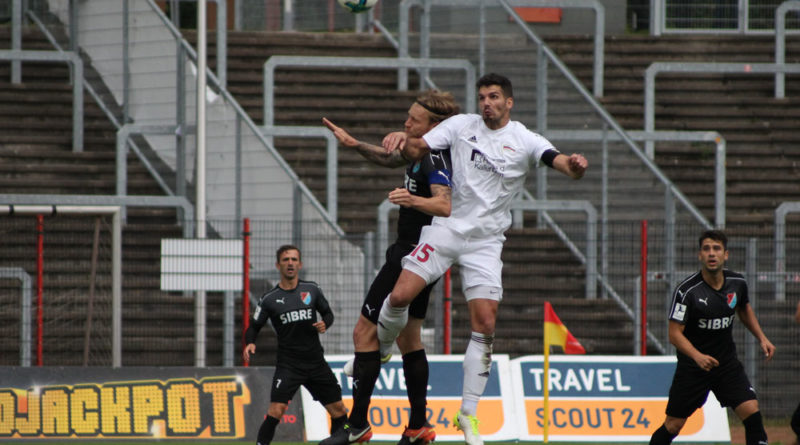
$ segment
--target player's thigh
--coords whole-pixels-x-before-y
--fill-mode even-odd
[[[672,382],[669,392],[669,398],[666,409],[666,414],[673,417],[685,419],[704,404],[711,388],[711,377],[709,373],[698,368],[685,365],[678,364]]]
[[[481,287],[487,289],[486,295],[475,295],[475,297],[487,298],[498,300],[502,299],[502,293],[490,295],[488,291],[492,289],[502,292],[502,280],[501,276],[503,264],[501,257],[504,237],[494,237],[492,238],[472,239],[468,241],[463,252],[458,259],[462,281],[462,286],[466,291],[472,288]]]
[[[301,384],[305,381],[305,376],[291,369],[279,365],[275,370],[272,382],[270,400],[273,403],[279,403],[288,404],[291,400]]]
[[[327,405],[342,400],[341,389],[337,380],[327,363],[323,363],[312,371],[310,371],[304,385],[314,399],[318,401],[323,405]]]
[[[419,242],[413,251],[403,258],[402,264],[403,268],[414,273],[425,281],[425,285],[432,283],[444,274],[458,256],[463,240],[455,233],[443,226],[432,225],[423,227]],[[407,297],[413,298],[421,291],[420,287],[414,294]]]
[[[734,359],[723,364],[714,370],[716,377],[712,382],[712,390],[722,406],[726,406],[735,409],[745,402],[757,400],[757,395],[746,374],[743,365],[739,361]],[[746,408],[744,412],[749,412]],[[755,405],[757,410],[757,401]]]
[[[401,264],[403,257],[412,251],[414,246],[395,243],[390,246],[386,252],[386,261],[371,284],[363,303],[361,310],[361,314],[368,320],[377,325],[380,309],[384,301],[392,290],[402,270]]]
[[[409,316],[418,319],[425,319],[430,298],[431,293],[433,288],[439,280],[438,279],[429,284],[417,295],[409,306]]]

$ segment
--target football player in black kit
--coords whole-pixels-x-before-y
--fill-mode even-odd
[[[749,301],[747,282],[742,275],[723,268],[728,258],[727,239],[724,233],[718,230],[708,230],[700,236],[698,258],[702,266],[701,270],[684,280],[675,290],[669,321],[669,340],[677,349],[677,366],[670,389],[665,422],[652,435],[650,445],[670,444],[677,435],[690,415],[705,403],[709,391],[713,391],[722,406],[730,406],[743,422],[747,445],[768,445],[767,438],[755,391],[751,385],[738,358],[732,336],[732,325],[736,315],[757,340],[766,359],[772,359],[775,348],[762,331]]]
[[[386,260],[367,293],[353,335],[355,359],[352,365],[353,391],[353,405],[346,427],[323,441],[320,445],[340,445],[368,441],[373,436],[367,417],[371,397],[382,364],[392,356],[381,357],[377,337],[377,321],[381,306],[393,287],[402,270],[401,259],[415,248],[423,226],[429,225],[433,216],[450,216],[450,168],[449,152],[432,153],[419,161],[408,162],[399,150],[388,153],[381,147],[359,141],[326,119],[322,120],[343,146],[354,148],[367,159],[379,165],[390,167],[407,166],[404,187],[390,191],[388,201],[401,206],[398,221],[398,239],[386,250]],[[428,362],[420,337],[420,331],[426,314],[432,283],[419,294],[411,305],[408,324],[397,339],[397,344],[401,352],[410,406],[409,422],[398,445],[418,444],[423,445],[435,440],[435,431],[426,418],[426,404],[428,377]],[[446,118],[459,113],[459,107],[450,93],[428,90],[419,95],[409,109],[404,128],[409,135],[420,137]]]
[[[271,388],[270,404],[267,415],[259,430],[257,440],[257,445],[268,445],[273,439],[276,427],[286,410],[290,401],[301,385],[306,387],[314,399],[322,403],[331,416],[331,434],[345,424],[347,411],[342,401],[340,386],[325,358],[318,334],[326,332],[333,322],[334,315],[319,286],[314,282],[300,280],[298,274],[302,267],[301,252],[294,245],[283,245],[276,251],[276,266],[280,274],[280,283],[262,296],[245,333],[246,345],[242,356],[247,363],[256,350],[255,340],[260,329],[269,321],[277,335],[278,346],[276,367]],[[323,320],[317,320],[317,311]]]

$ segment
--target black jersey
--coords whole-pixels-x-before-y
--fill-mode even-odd
[[[437,184],[451,187],[451,176],[450,153],[448,149],[441,151],[432,151],[421,159],[410,164],[406,169],[404,187],[413,195],[424,197],[431,197],[431,184]],[[401,207],[399,211],[398,226],[398,242],[413,244],[418,242],[422,226],[431,224],[432,216],[410,207]]]
[[[711,356],[722,362],[736,358],[736,350],[732,335],[732,327],[736,308],[743,308],[749,303],[748,288],[743,276],[735,272],[723,270],[724,281],[720,290],[714,290],[704,281],[701,272],[695,273],[682,282],[675,290],[669,320],[685,325],[684,334],[694,347],[703,353]],[[695,363],[687,355],[677,352],[679,363]]]
[[[248,330],[247,343],[255,341],[255,335],[269,320],[277,335],[278,347],[277,360],[278,364],[286,364],[303,367],[302,364],[315,364],[324,359],[318,331],[313,325],[317,320],[317,311],[328,328],[332,324],[334,317],[329,305],[317,283],[309,281],[299,280],[297,288],[290,290],[285,290],[277,286],[263,295],[254,313],[251,326]]]

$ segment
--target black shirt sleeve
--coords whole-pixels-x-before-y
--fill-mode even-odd
[[[316,305],[315,309],[318,311],[321,316],[322,320],[325,324],[327,330],[333,323],[334,319],[334,315],[332,311],[328,302],[321,291],[316,299]]]

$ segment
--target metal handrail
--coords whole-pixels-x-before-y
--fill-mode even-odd
[[[774,243],[775,257],[775,297],[776,301],[785,301],[786,249],[785,243],[786,239],[786,216],[790,213],[796,213],[800,212],[800,202],[784,202],[775,209],[775,239]]]
[[[512,0],[515,7],[528,7],[532,6],[570,8],[582,8],[593,9],[595,13],[595,24],[593,62],[593,93],[595,97],[602,97],[604,88],[604,46],[605,24],[605,6],[597,0]],[[422,58],[428,58],[430,51],[429,25],[431,20],[426,20],[427,12],[431,5],[460,6],[481,6],[484,0],[429,0],[424,2],[420,0],[402,0],[399,6],[400,27],[399,50],[400,57],[409,57],[408,17],[410,8],[414,6],[422,6],[426,8],[426,13],[423,17],[420,34],[420,52]],[[400,73],[399,80],[403,85],[407,85],[407,72],[403,69]],[[482,49],[479,54],[481,71],[483,74],[484,58],[484,53]]]
[[[72,69],[73,96],[72,113],[73,128],[72,129],[72,152],[83,152],[84,114],[83,89],[84,80],[83,71],[83,61],[76,53],[72,52],[44,51],[20,50],[0,50],[0,60],[23,61],[60,62],[65,62],[69,63]]]
[[[20,367],[31,367],[32,343],[31,337],[32,333],[32,321],[31,317],[32,299],[32,281],[30,276],[22,267],[0,267],[0,277],[16,279],[20,281],[21,292],[20,297],[20,337],[19,341],[20,345]]]
[[[679,62],[654,62],[645,70],[644,130],[649,133],[655,130],[655,79],[657,74],[669,72],[674,73],[727,73],[750,74],[795,73],[800,73],[800,64],[738,63]],[[651,152],[652,143],[648,141],[646,151]]]
[[[775,64],[782,65],[785,63],[785,37],[786,31],[785,26],[786,16],[788,12],[792,10],[796,11],[800,11],[800,0],[786,0],[775,10]],[[785,73],[781,71],[775,73],[775,98],[785,98]]]
[[[650,132],[642,131],[627,131],[631,138],[637,141],[672,141],[695,142],[712,142],[716,144],[715,155],[715,226],[724,229],[726,222],[726,140],[721,134],[715,131],[667,131],[663,130]],[[541,133],[550,140],[586,141],[607,140],[620,141],[620,136],[599,130],[546,130]],[[650,158],[653,158],[654,153],[649,153]],[[709,224],[705,228],[712,228]]]
[[[261,129],[252,120],[226,88],[221,87],[221,83],[210,69],[207,72],[207,78],[210,86],[215,86],[217,92],[234,110],[236,115],[241,119],[285,173],[332,229],[340,236],[344,236],[344,232],[335,220],[330,217],[326,210],[283,158],[262,133]],[[159,8],[152,0],[146,0],[176,40],[186,52],[191,61],[197,63],[197,53]]]
[[[460,70],[464,70],[466,78],[465,87],[465,109],[467,113],[475,113],[475,102],[469,98],[475,98],[475,69],[469,61],[462,59],[424,59],[402,58],[367,57],[287,56],[277,55],[269,58],[263,65],[263,113],[265,126],[272,126],[274,122],[274,110],[275,68],[280,67],[292,66],[307,67],[345,67],[391,69],[404,67],[409,68],[422,68]]]
[[[506,0],[498,0],[511,17],[521,26],[528,37],[541,48],[542,53],[566,78],[591,107],[612,130],[619,135],[621,139],[630,149],[633,155],[639,158],[644,164],[680,203],[684,205],[696,220],[705,226],[710,225],[703,215],[657,166],[652,159],[648,158],[634,141],[621,126],[586,88],[580,81],[546,44],[542,39],[526,26],[523,21]]]

